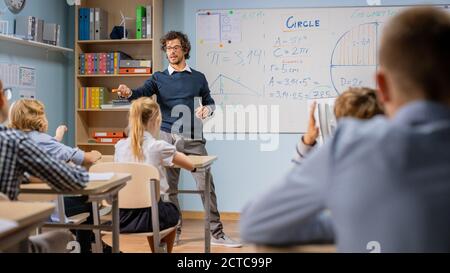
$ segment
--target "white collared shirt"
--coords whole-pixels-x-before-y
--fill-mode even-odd
[[[144,132],[142,148],[144,156],[142,163],[146,163],[152,165],[158,169],[160,176],[160,190],[161,194],[167,193],[169,187],[167,181],[166,176],[166,172],[164,167],[168,167],[173,166],[173,158],[176,152],[175,146],[170,144],[165,141],[156,139],[148,132]],[[115,145],[115,150],[114,161],[126,163],[127,162],[139,162],[132,153],[131,142],[130,138],[119,140],[119,142]]]
[[[192,73],[192,71],[188,64],[186,64],[183,70],[179,71],[176,72],[180,72],[187,71],[190,73]],[[169,63],[168,69],[169,75],[171,75],[176,71]]]

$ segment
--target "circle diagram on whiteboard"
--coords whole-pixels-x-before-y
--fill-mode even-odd
[[[375,87],[375,75],[378,64],[377,48],[379,40],[380,24],[376,22],[360,25],[343,34],[337,42],[332,54],[330,68],[331,80],[336,92],[340,94],[350,87]],[[373,77],[367,78],[367,75],[373,75]]]

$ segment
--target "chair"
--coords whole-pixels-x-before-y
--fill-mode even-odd
[[[100,216],[110,215],[108,214],[110,214],[112,210],[112,206],[105,200],[103,200],[100,205],[100,209],[99,210]],[[92,165],[109,162],[114,162],[114,156],[112,155],[102,155],[102,157],[96,162]]]
[[[158,202],[160,198],[159,181],[160,178],[158,170],[152,165],[141,163],[121,163],[107,162],[105,163],[99,163],[94,165],[90,168],[90,172],[115,172],[130,173],[133,177],[119,193],[119,208],[124,209],[146,208],[151,207],[152,221],[153,232],[120,234],[122,235],[133,236],[143,236],[147,237],[148,242],[153,252],[161,252],[160,245],[162,239],[166,238],[167,248],[167,253],[172,251],[176,225],[172,227],[159,231],[159,223]]]
[[[52,202],[57,201],[58,215],[60,219],[60,222],[63,222],[65,218],[70,222],[74,224],[80,224],[84,222],[89,217],[89,213],[86,212],[84,213],[77,214],[70,217],[63,217],[65,216],[64,203],[64,201],[63,196],[59,195],[49,194],[42,194],[37,195],[33,194],[25,194],[21,193],[18,197],[18,201],[29,202]]]

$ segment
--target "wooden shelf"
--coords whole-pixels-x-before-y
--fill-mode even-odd
[[[90,75],[77,75],[78,78],[94,78],[111,77],[148,77],[152,76],[152,74],[92,74]]]
[[[46,49],[50,51],[61,52],[68,52],[73,53],[74,49],[57,46],[47,44],[39,42],[21,39],[21,38],[10,36],[0,34],[0,41],[5,41],[19,44],[26,45],[34,47]]]
[[[112,108],[107,108],[105,109],[77,109],[78,112],[128,112],[129,110],[129,108],[118,108],[120,109]]]
[[[76,42],[81,45],[82,44],[147,44],[152,43],[153,40],[151,39],[113,39],[109,40],[80,40]]]

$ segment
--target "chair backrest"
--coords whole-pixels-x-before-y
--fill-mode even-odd
[[[92,166],[89,171],[92,172],[110,172],[129,173],[132,175],[132,179],[128,181],[125,187],[119,191],[119,208],[127,209],[136,208],[142,208],[151,207],[152,201],[151,196],[150,181],[152,180],[156,181],[155,193],[156,195],[156,201],[159,201],[160,196],[159,187],[160,176],[157,168],[151,165],[142,163],[125,163],[107,162],[105,163],[99,163]]]

